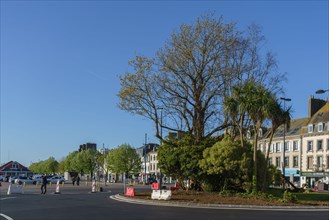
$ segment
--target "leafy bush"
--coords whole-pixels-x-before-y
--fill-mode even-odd
[[[293,194],[291,192],[285,191],[283,195],[283,202],[294,203],[298,202],[297,201],[297,197]]]

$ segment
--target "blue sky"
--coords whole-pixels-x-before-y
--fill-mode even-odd
[[[10,160],[16,160],[25,165],[53,156],[58,160],[77,149],[79,145],[88,142],[93,142],[100,146],[112,148],[124,143],[128,143],[135,147],[143,146],[145,133],[149,134],[147,142],[157,142],[153,125],[150,121],[122,111],[117,107],[118,101],[117,94],[120,88],[119,75],[129,71],[128,61],[139,55],[152,56],[169,38],[171,33],[184,23],[189,24],[206,11],[214,11],[216,16],[222,15],[226,22],[235,21],[241,31],[252,23],[261,25],[267,40],[265,47],[275,53],[279,62],[279,71],[287,73],[288,81],[284,84],[286,96],[292,99],[293,118],[307,117],[307,100],[316,90],[329,88],[328,47],[328,1],[309,1],[130,1],[1,1],[1,164]],[[328,98],[328,94],[314,96],[324,99]]]

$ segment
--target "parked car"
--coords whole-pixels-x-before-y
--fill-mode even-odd
[[[15,179],[16,179],[18,178],[14,176],[10,176],[8,179],[8,182],[11,183],[15,183]]]
[[[16,181],[19,183],[17,184],[24,184],[22,183],[30,184],[34,183],[34,181],[31,177],[27,177],[19,176]]]
[[[60,184],[64,182],[65,182],[65,180],[63,176],[53,176],[49,178],[47,178],[47,181],[50,183],[56,184],[57,182],[58,179]]]

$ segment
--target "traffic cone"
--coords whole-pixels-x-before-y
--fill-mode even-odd
[[[95,193],[96,191],[96,185],[95,187],[96,183],[95,185],[95,180],[93,180],[92,183],[92,193]]]
[[[59,180],[57,180],[56,189],[55,194],[60,194]]]

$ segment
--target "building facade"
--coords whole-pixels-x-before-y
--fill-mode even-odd
[[[0,167],[0,175],[3,176],[32,176],[33,174],[33,172],[31,171],[26,167],[16,161],[11,161],[6,163],[1,166]]]
[[[309,112],[308,117],[297,119],[292,119],[290,122],[290,128],[284,131],[283,126],[279,127],[275,133],[270,147],[269,145],[269,133],[266,133],[259,141],[259,149],[266,155],[269,150],[269,163],[275,166],[282,171],[283,165],[285,168],[285,178],[293,180],[294,185],[301,187],[306,185],[310,187],[315,187],[318,182],[322,182],[329,183],[329,102],[321,99],[315,99],[312,96],[309,100],[308,107]],[[285,139],[285,144],[283,144],[283,139]],[[285,155],[283,159],[283,149]]]

